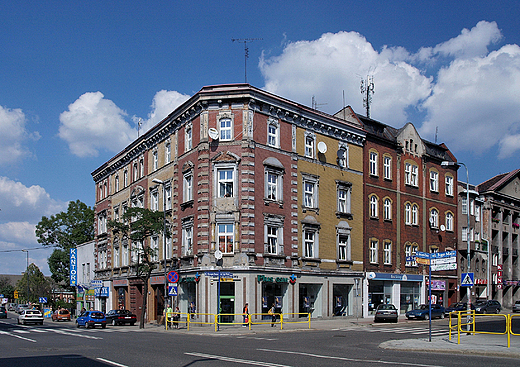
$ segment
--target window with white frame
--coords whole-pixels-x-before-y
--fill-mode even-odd
[[[407,259],[409,259],[413,256],[415,256],[415,255],[418,250],[418,245],[414,244],[406,244],[405,247],[405,255]],[[406,260],[405,266],[410,267],[415,267],[418,265],[417,264],[416,260]]]
[[[264,253],[269,254],[275,255],[282,254],[283,240],[283,235],[284,217],[282,216],[271,214],[264,214],[264,240],[265,246]]]
[[[392,208],[391,201],[389,198],[385,198],[383,204],[383,205],[384,220],[392,220]]]
[[[378,176],[378,153],[373,151],[370,151],[369,156],[369,174],[373,176]]]
[[[475,203],[474,199],[470,199],[470,215],[474,215],[475,211],[474,209],[475,207]]]
[[[418,206],[417,204],[413,204],[412,207],[412,225],[418,226]]]
[[[304,208],[309,208],[314,209],[318,208],[318,179],[316,176],[305,174],[303,177],[303,186],[304,190],[303,191],[304,197],[303,204]]]
[[[351,183],[346,182],[336,181],[337,191],[337,209],[338,213],[343,214],[351,214],[351,195],[352,187]]]
[[[461,210],[463,215],[467,215],[468,211],[467,199],[466,197],[462,197],[461,200]]]
[[[188,172],[184,173],[183,180],[183,196],[184,202],[192,201],[193,199],[193,175],[192,170]]]
[[[107,214],[108,213],[104,212],[98,215],[98,234],[103,234],[107,232]]]
[[[411,182],[410,184],[417,187],[418,185],[418,166],[414,164],[412,164],[411,171]]]
[[[369,262],[372,264],[377,264],[378,262],[378,240],[374,239],[372,239],[371,241],[370,239],[369,256]]]
[[[452,213],[451,212],[447,212],[449,213],[446,213],[445,224],[447,232],[448,231],[453,231],[454,227],[454,217]]]
[[[217,232],[219,250],[224,253],[233,253],[234,249],[234,223],[217,223],[217,228],[218,234]]]
[[[343,168],[348,168],[349,166],[349,148],[348,144],[343,142],[338,142],[339,146],[337,154],[338,156],[338,165]]]
[[[350,261],[351,259],[350,239],[350,235],[339,235],[338,238],[338,260],[343,261]]]
[[[168,141],[165,145],[165,163],[167,164],[171,162],[171,143],[169,142]]]
[[[468,228],[466,227],[462,227],[461,236],[461,240],[464,242],[466,242],[468,238]]]
[[[412,224],[412,206],[410,203],[406,203],[405,206],[405,224],[410,225]]]
[[[120,216],[119,213],[119,207],[115,207],[114,210],[114,219],[115,221],[119,221]]]
[[[223,197],[233,197],[234,193],[234,168],[218,168],[217,173],[218,197],[222,198]]]
[[[133,180],[134,182],[137,181],[138,177],[138,167],[137,163],[134,163],[133,168]]]
[[[477,204],[476,206],[475,204],[475,221],[478,222],[480,221],[481,206]]]
[[[413,186],[418,186],[418,166],[414,163],[406,162],[405,165],[405,184]]]
[[[283,193],[282,195],[283,185],[282,176],[283,170],[276,167],[265,166],[265,197],[267,200],[278,201],[283,201]]]
[[[385,265],[389,265],[393,262],[391,260],[392,258],[392,245],[390,241],[384,241],[383,246],[383,262]]]
[[[222,118],[219,120],[220,140],[222,141],[226,141],[232,140],[233,136],[232,135],[232,122],[231,118]]]
[[[304,244],[303,248],[304,252],[303,256],[307,258],[318,258],[318,241],[317,237],[318,237],[317,229],[312,226],[304,226],[303,236]]]
[[[186,152],[192,149],[192,128],[191,124],[190,124],[186,126],[185,135],[185,152]]]
[[[279,146],[279,122],[273,119],[270,119],[268,123],[267,140],[267,145],[278,148]]]
[[[151,192],[151,210],[154,211],[158,211],[159,209],[158,191],[156,190],[155,190]]]
[[[152,154],[153,156],[153,171],[156,171],[158,168],[158,154],[157,150],[154,150]]]
[[[172,255],[172,237],[169,235],[167,235],[166,238],[166,259],[171,259]]]
[[[378,216],[378,199],[376,195],[371,195],[369,199],[369,205],[370,205],[369,209],[370,217],[373,218],[377,218]]]
[[[124,187],[127,187],[128,185],[128,170],[125,169],[124,172]]]
[[[115,245],[114,248],[114,261],[113,266],[115,267],[119,267],[120,265],[120,251],[121,249],[119,245]]]
[[[389,156],[384,156],[383,159],[383,166],[384,172],[383,170],[384,178],[384,179],[389,180],[393,179],[392,178],[392,168],[391,170],[392,158]]]
[[[129,249],[128,242],[126,241],[123,242],[122,251],[122,261],[121,266],[128,266],[129,264]]]
[[[171,198],[172,192],[171,186],[166,186],[165,189],[165,198],[166,202],[165,209],[168,210],[172,209],[172,202]]]
[[[314,134],[306,134],[305,137],[305,157],[312,158],[316,157],[315,156],[315,138]]]
[[[151,243],[150,245],[151,249],[150,254],[150,260],[154,262],[158,261],[159,253],[159,240],[157,236],[153,236],[151,239]]]
[[[433,228],[438,228],[439,226],[439,214],[437,209],[431,209],[430,213],[430,217],[429,222],[430,220],[430,226]]]
[[[138,208],[142,208],[144,207],[144,203],[143,194],[139,194],[139,195],[134,196],[131,201],[131,207]]]
[[[438,192],[439,185],[439,181],[438,179],[439,175],[437,171],[430,170],[430,191],[434,192]]]
[[[184,256],[189,256],[193,255],[193,219],[186,221],[186,223],[183,222],[182,235],[182,252]]]
[[[118,192],[120,189],[119,175],[118,174],[115,178],[115,192]]]
[[[453,196],[453,177],[450,175],[446,175],[445,178],[445,189],[446,195],[451,196]]]

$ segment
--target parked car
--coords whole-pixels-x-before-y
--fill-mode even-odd
[[[392,304],[381,304],[377,306],[374,318],[374,322],[383,321],[392,321],[397,323],[398,321],[398,311],[394,305]]]
[[[100,311],[84,311],[76,320],[77,327],[83,326],[86,328],[90,328],[90,327],[94,328],[97,326],[101,326],[102,328],[106,328],[106,321],[105,314]]]
[[[445,314],[447,315],[451,312],[462,311],[466,311],[467,309],[467,303],[465,302],[457,302],[453,303],[446,308],[445,309]]]
[[[15,311],[19,314],[21,314],[24,310],[32,308],[27,304],[18,304]]]
[[[420,319],[429,320],[429,308],[427,304],[422,304],[416,309],[406,312],[405,316],[408,319]],[[445,315],[445,308],[441,306],[436,304],[431,304],[431,315],[432,319],[437,317],[443,319]]]
[[[16,308],[17,304],[15,303],[9,303],[7,307],[7,310],[10,311],[16,311]]]
[[[43,325],[44,319],[42,313],[38,310],[26,309],[28,310],[23,310],[21,314],[18,317],[18,324],[22,324],[25,325],[31,323]]]
[[[478,313],[483,314],[490,313],[494,313],[498,314],[501,310],[501,305],[498,301],[494,300],[486,300],[484,301],[478,301],[475,305],[475,312]]]
[[[124,324],[128,324],[133,325],[135,324],[137,320],[136,315],[132,313],[128,310],[109,310],[111,311],[107,312],[106,317],[107,323],[110,323],[115,326],[117,325]]]
[[[520,310],[520,300],[517,300],[514,304],[512,308],[512,312],[519,312]]]
[[[0,307],[0,318],[7,318],[7,311],[5,307],[1,306]]]
[[[71,315],[69,311],[65,309],[59,309],[61,310],[57,310],[51,315],[52,321],[71,321]]]

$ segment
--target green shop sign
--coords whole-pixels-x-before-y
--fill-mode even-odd
[[[260,282],[282,283],[287,283],[289,282],[289,278],[279,277],[269,277],[262,275],[257,275],[257,281]]]

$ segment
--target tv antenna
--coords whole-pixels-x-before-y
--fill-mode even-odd
[[[245,83],[247,83],[247,60],[249,57],[249,49],[247,45],[248,42],[252,42],[256,40],[264,40],[261,38],[250,38],[238,39],[232,38],[232,42],[239,42],[244,43],[245,66]]]
[[[142,120],[143,119],[139,118],[137,124],[137,129],[138,139],[140,134],[140,129],[142,125]]]
[[[363,105],[366,109],[366,114],[367,118],[370,118],[370,105],[372,101],[372,95],[374,92],[374,85],[373,76],[367,76],[366,80],[361,79],[361,87],[360,85],[361,94],[366,94],[363,98]]]
[[[317,101],[314,95],[313,94],[311,101],[311,103],[312,109],[317,110],[322,106],[327,105],[327,103],[317,103]]]

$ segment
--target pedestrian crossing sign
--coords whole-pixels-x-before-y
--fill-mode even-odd
[[[461,286],[463,286],[470,287],[474,285],[474,273],[462,273],[461,276]]]

